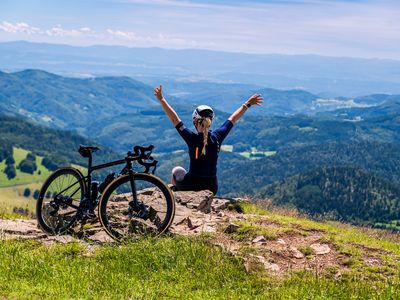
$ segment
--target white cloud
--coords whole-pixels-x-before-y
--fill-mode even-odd
[[[148,34],[140,34],[132,31],[115,29],[109,28],[101,32],[97,32],[89,27],[83,27],[79,28],[67,29],[59,25],[49,28],[41,28],[32,26],[24,22],[12,23],[4,21],[0,25],[0,30],[13,35],[19,34],[30,35],[36,35],[44,37],[48,37],[53,39],[60,38],[65,38],[70,39],[88,37],[105,42],[110,41],[128,45],[151,46],[180,47],[200,47],[199,43],[192,39],[178,37],[162,33]],[[201,46],[208,46],[213,45],[210,43],[202,43]]]
[[[79,29],[65,29],[60,26],[62,25],[58,25],[58,26],[45,30],[45,34],[49,36],[66,37],[80,37],[94,34],[95,32],[88,27],[83,27]]]
[[[76,29],[65,29],[60,25],[47,29],[40,29],[42,28],[32,26],[24,22],[11,23],[4,20],[0,25],[0,30],[10,34],[16,34],[39,35],[44,35],[52,37],[79,37],[93,35],[95,34],[95,31],[88,27],[84,27]]]
[[[0,24],[0,30],[2,30],[5,32],[14,34],[17,33],[22,33],[30,35],[35,34],[40,34],[41,30],[39,28],[31,26],[29,24],[22,22],[16,23],[14,24],[4,21]]]
[[[153,46],[179,47],[198,47],[199,43],[192,39],[187,39],[176,37],[169,35],[159,33],[154,35],[143,35],[130,31],[107,29],[106,31],[108,35],[107,38],[122,40],[133,42],[135,42],[142,45]]]

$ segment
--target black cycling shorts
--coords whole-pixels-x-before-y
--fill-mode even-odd
[[[194,175],[190,173],[187,173],[184,177],[182,181],[179,181],[175,180],[176,182],[176,186],[177,190],[184,191],[192,191],[209,190],[216,194],[218,190],[218,184],[217,177],[202,177]]]

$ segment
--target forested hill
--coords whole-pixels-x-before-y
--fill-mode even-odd
[[[334,142],[325,144],[293,148],[280,151],[276,155],[262,158],[255,160],[238,160],[233,164],[228,164],[229,168],[224,168],[225,162],[219,165],[219,173],[220,177],[224,178],[224,184],[221,188],[221,192],[225,194],[253,194],[259,189],[276,181],[280,181],[287,177],[306,172],[324,166],[352,166],[366,171],[364,172],[372,172],[393,182],[400,183],[400,153],[398,144],[384,143],[369,141],[363,141],[357,142]],[[243,174],[238,181],[237,174]],[[221,162],[226,158],[221,157]]]
[[[270,185],[263,189],[257,194],[261,197],[272,198],[274,203],[281,205],[291,205],[300,209],[312,215],[329,215],[330,217],[360,223],[364,222],[374,224],[377,222],[389,222],[400,219],[400,212],[399,208],[400,200],[400,186],[373,174],[353,167],[323,167],[312,171],[284,179],[283,181]]]
[[[80,144],[87,145],[94,145],[94,142],[73,132],[69,131],[56,130],[36,125],[21,118],[13,117],[0,114],[0,161],[7,158],[12,152],[12,147],[19,147],[31,151],[36,154],[49,159],[57,166],[67,165],[73,163],[82,165],[86,165],[86,159],[82,158],[77,151]],[[113,158],[121,158],[116,153],[109,149],[102,147],[103,149],[95,154],[95,162],[106,161]]]
[[[94,120],[129,111],[133,112],[157,104],[151,87],[127,77],[106,77],[85,79],[64,77],[38,70],[26,70],[21,72],[11,73],[0,72],[0,108],[6,111],[10,111],[22,114],[38,122],[47,123],[58,128],[79,128],[87,126]]]

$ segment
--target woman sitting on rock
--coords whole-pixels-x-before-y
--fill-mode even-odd
[[[172,182],[175,190],[189,191],[209,190],[216,194],[218,189],[217,172],[217,162],[221,144],[228,134],[233,126],[250,107],[255,104],[260,106],[264,99],[258,94],[253,95],[243,104],[225,121],[223,125],[214,131],[210,130],[214,115],[212,108],[206,105],[201,105],[196,108],[192,115],[192,120],[197,132],[193,132],[184,125],[177,114],[162,95],[162,85],[154,89],[155,95],[160,102],[163,109],[177,130],[188,146],[190,161],[189,173],[182,167],[178,166],[172,169]]]

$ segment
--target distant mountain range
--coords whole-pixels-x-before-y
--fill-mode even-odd
[[[84,77],[112,75],[116,76],[127,75],[145,83],[152,85],[162,82],[167,83],[180,82],[189,83],[203,81],[225,83],[238,83],[278,89],[303,89],[325,97],[345,95],[351,97],[374,93],[386,93],[391,94],[400,93],[400,61],[392,60],[327,57],[312,55],[248,54],[191,49],[185,50],[176,50],[156,48],[132,48],[117,46],[98,46],[84,47],[16,41],[14,42],[0,43],[0,69],[12,71],[17,71],[25,69],[42,69],[63,75]]]

